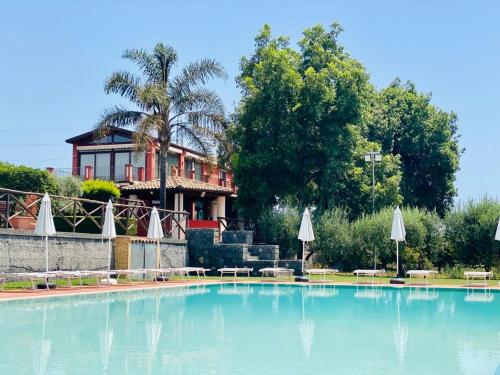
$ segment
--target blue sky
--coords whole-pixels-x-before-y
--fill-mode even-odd
[[[72,150],[63,140],[92,128],[104,108],[120,102],[116,96],[106,96],[103,92],[103,81],[113,70],[132,67],[119,58],[125,48],[152,48],[158,40],[176,47],[180,57],[180,64],[204,57],[215,57],[227,68],[230,79],[213,85],[222,96],[229,111],[240,98],[234,79],[238,72],[240,57],[252,53],[254,36],[264,23],[270,23],[275,34],[290,35],[294,45],[304,28],[319,23],[327,25],[336,19],[346,28],[340,39],[345,48],[365,65],[377,87],[386,87],[395,76],[414,81],[421,92],[432,92],[434,104],[447,111],[452,110],[458,114],[461,146],[466,148],[457,178],[460,200],[488,195],[500,197],[500,126],[497,113],[500,103],[500,3],[495,1],[406,1],[402,0],[358,1],[278,1],[268,0],[240,1],[231,0],[219,1],[22,1],[6,0],[0,4],[0,160],[40,167],[70,168]]]

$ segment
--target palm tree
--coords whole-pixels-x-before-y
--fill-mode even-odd
[[[105,110],[96,127],[98,136],[108,135],[112,127],[134,127],[134,143],[138,151],[144,151],[150,143],[157,142],[159,148],[160,172],[160,208],[166,208],[167,153],[174,133],[178,134],[193,147],[206,154],[209,152],[208,139],[221,129],[224,119],[224,107],[222,101],[216,92],[205,87],[206,82],[211,78],[227,78],[224,68],[213,59],[204,59],[188,64],[175,76],[171,78],[172,70],[178,59],[176,51],[171,47],[158,42],[152,53],[141,49],[125,50],[122,57],[136,63],[143,77],[137,76],[126,71],[116,71],[105,82],[105,94],[116,93],[132,102],[136,108],[130,110],[119,105]]]

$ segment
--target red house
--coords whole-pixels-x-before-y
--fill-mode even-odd
[[[113,128],[111,134],[102,138],[96,138],[94,130],[65,140],[73,146],[72,174],[86,180],[93,179],[112,180],[118,185],[124,198],[140,199],[150,206],[159,204],[159,163],[156,144],[151,144],[145,152],[134,152],[133,132],[119,128]],[[167,209],[178,211],[185,211],[190,214],[189,227],[217,227],[218,218],[231,216],[236,189],[232,181],[232,176],[223,169],[219,168],[215,159],[185,147],[172,144],[168,154],[167,201]]]

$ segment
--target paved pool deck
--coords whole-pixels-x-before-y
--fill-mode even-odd
[[[475,289],[500,290],[500,285],[485,287],[481,285],[445,285],[437,283],[426,284],[420,283],[397,285],[380,282],[373,283],[367,282],[352,283],[348,282],[319,282],[315,281],[305,282],[297,282],[286,280],[267,280],[261,281],[260,278],[255,280],[240,280],[231,278],[217,279],[194,279],[174,280],[166,282],[135,282],[115,285],[89,286],[80,287],[76,286],[70,288],[66,287],[58,287],[57,289],[32,291],[31,289],[7,290],[0,291],[0,301],[59,296],[104,293],[122,291],[128,291],[146,289],[170,288],[182,286],[217,285],[218,284],[231,284],[235,283],[256,285],[265,284],[292,285],[339,286],[368,286],[381,287],[404,288],[414,287],[421,288],[456,289],[460,290]]]

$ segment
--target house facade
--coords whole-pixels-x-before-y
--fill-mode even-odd
[[[73,145],[72,158],[72,174],[84,180],[97,179],[114,181],[120,189],[124,198],[143,200],[147,206],[159,206],[159,161],[156,144],[150,144],[145,152],[134,152],[133,131],[114,127],[108,136],[100,138],[92,131],[67,139],[66,142]],[[231,217],[236,194],[236,188],[233,183],[231,174],[219,167],[214,159],[182,146],[172,144],[168,152],[167,209],[175,211],[184,211],[189,213],[189,228],[218,228],[218,218]]]

